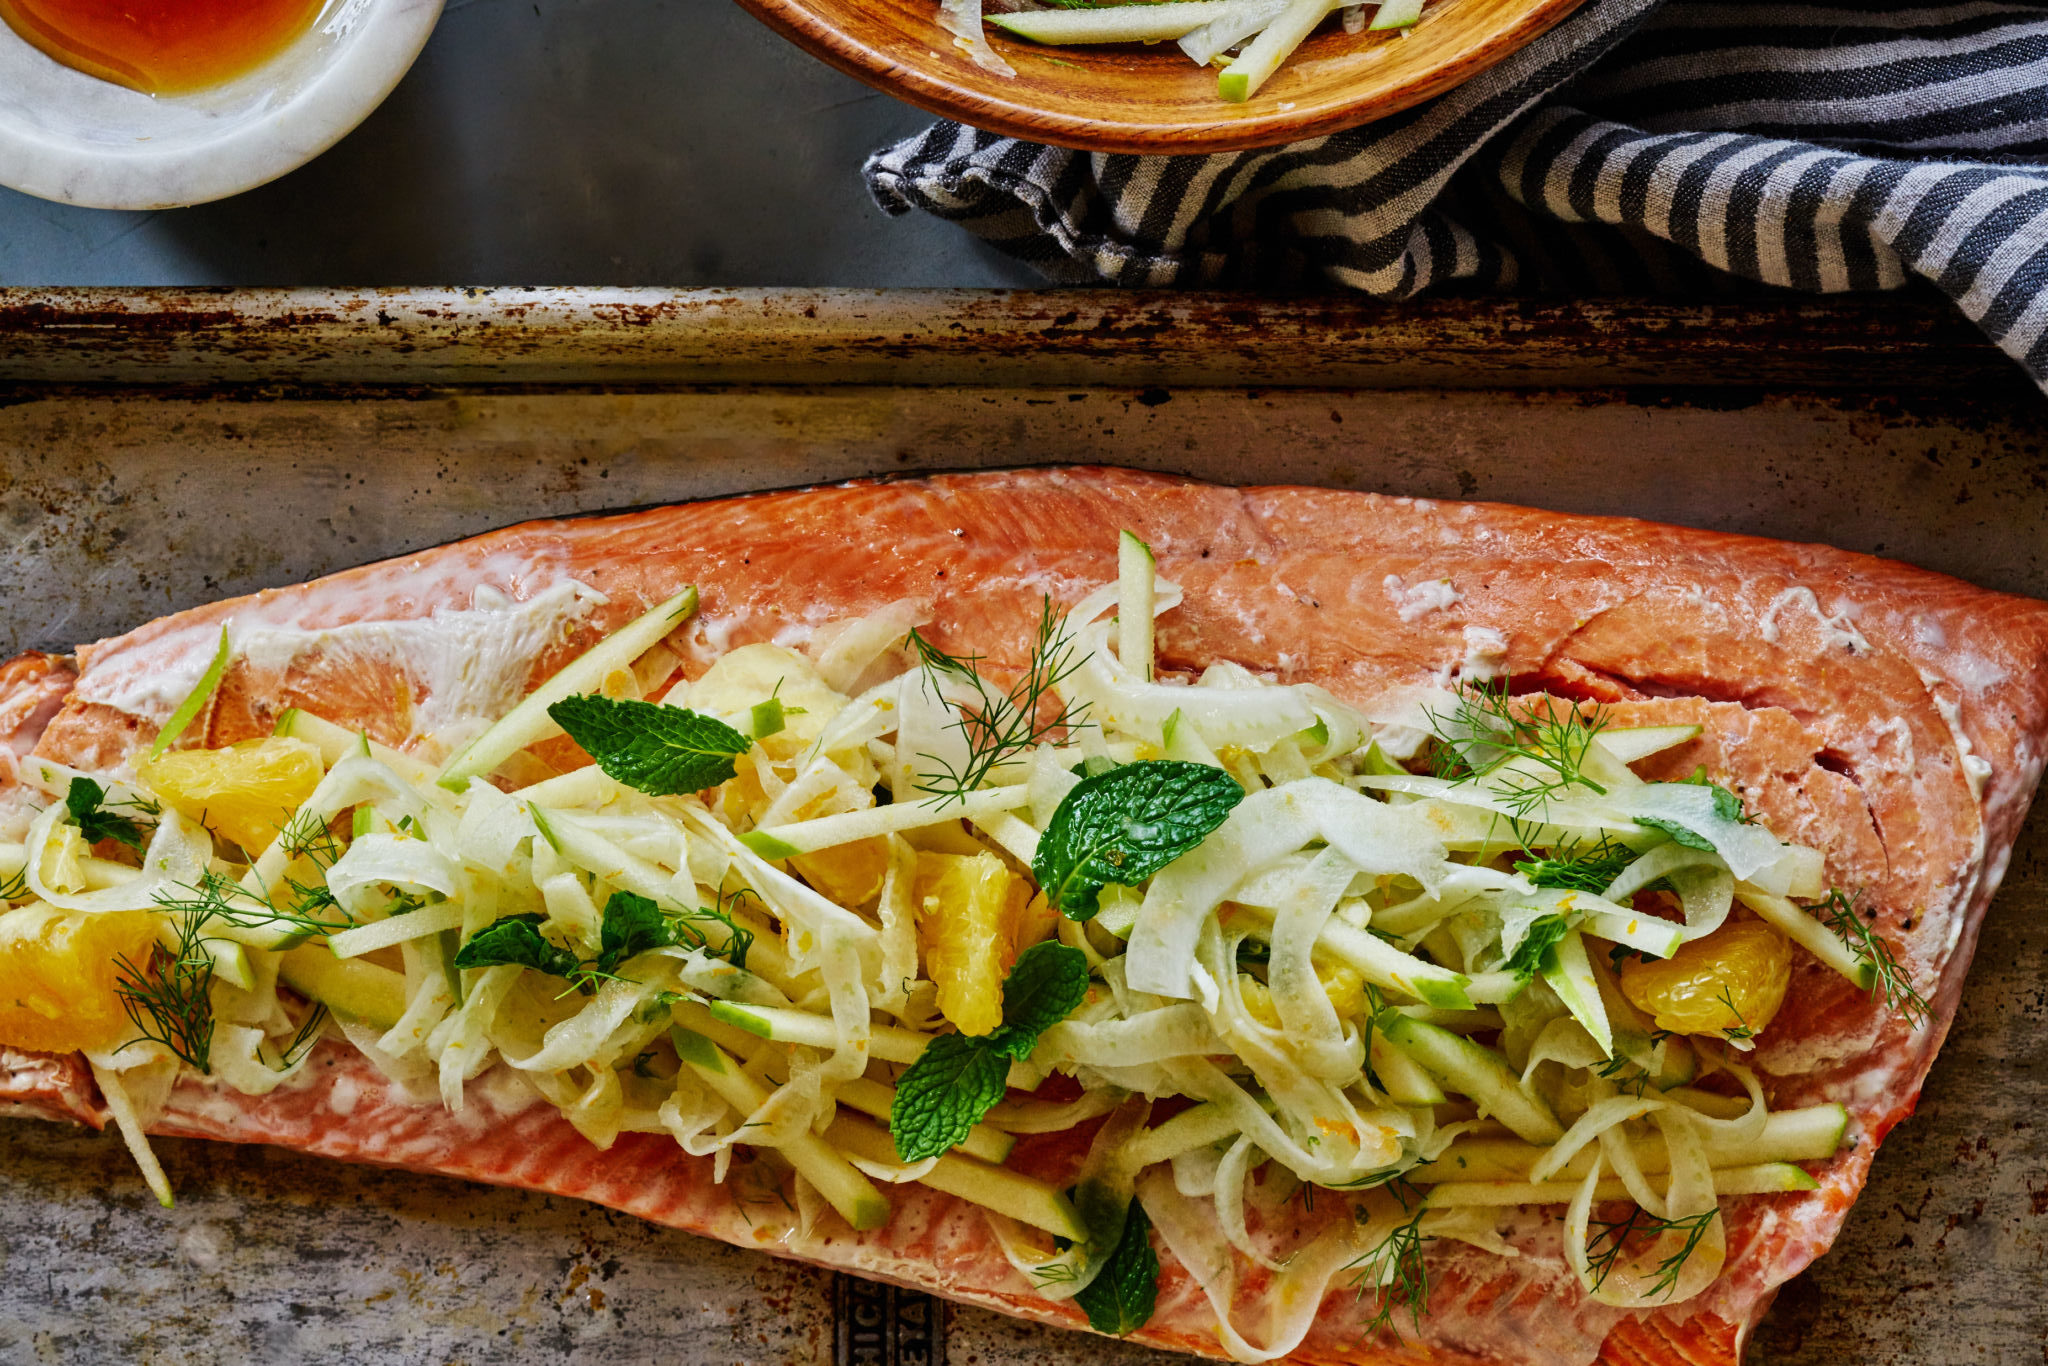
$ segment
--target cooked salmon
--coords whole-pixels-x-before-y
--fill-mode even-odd
[[[1448,1242],[1428,1253],[1437,1289],[1428,1317],[1401,1338],[1363,1330],[1368,1310],[1349,1289],[1332,1288],[1297,1362],[1734,1362],[1777,1288],[1829,1247],[1889,1128],[1909,1114],[1955,1010],[1977,934],[2048,754],[2048,606],[1846,552],[1623,520],[1298,488],[1229,489],[1117,470],[1065,469],[856,484],[521,526],[308,583],[186,611],[77,650],[75,663],[31,655],[0,668],[0,734],[12,752],[118,771],[150,740],[212,653],[224,622],[276,639],[239,657],[201,723],[208,746],[270,734],[280,710],[303,706],[396,746],[445,747],[463,713],[494,715],[593,641],[689,583],[700,587],[701,611],[667,642],[686,675],[748,641],[796,642],[891,603],[913,603],[939,646],[987,656],[992,671],[1024,665],[1043,594],[1067,604],[1115,577],[1118,530],[1142,536],[1186,599],[1159,623],[1159,670],[1192,675],[1221,659],[1286,682],[1314,682],[1368,712],[1394,689],[1440,681],[1479,657],[1526,689],[1607,705],[1620,724],[1699,723],[1700,738],[1649,761],[1660,776],[1681,777],[1702,764],[1726,778],[1774,834],[1825,851],[1832,884],[1867,889],[1879,932],[1928,990],[1930,1017],[1919,1029],[1795,950],[1793,990],[1754,1059],[1774,1108],[1838,1101],[1850,1110],[1852,1144],[1821,1165],[1813,1192],[1727,1198],[1728,1263],[1710,1291],[1671,1310],[1620,1310],[1589,1301],[1563,1259],[1555,1220],[1519,1232],[1513,1261]],[[600,1152],[546,1104],[517,1105],[483,1086],[462,1115],[415,1103],[353,1051],[326,1044],[308,1081],[257,1098],[184,1081],[153,1131],[249,1142],[574,1196],[711,1237],[1069,1326],[1086,1326],[1080,1310],[1033,1295],[972,1207],[921,1186],[897,1187],[891,1222],[865,1234],[828,1219],[807,1235],[780,1210],[755,1205],[667,1138],[630,1133]],[[103,1124],[108,1115],[79,1059],[0,1051],[0,1109]],[[1157,1309],[1140,1341],[1216,1356],[1217,1319],[1200,1287],[1166,1254]],[[1089,1131],[1021,1142],[1009,1165],[1058,1182],[1072,1176]],[[475,655],[463,614],[545,603],[524,617],[515,654]],[[1297,1201],[1260,1207],[1251,1216],[1303,1239],[1345,1210]],[[1257,1322],[1271,1277],[1244,1266],[1234,1285],[1239,1322]]]

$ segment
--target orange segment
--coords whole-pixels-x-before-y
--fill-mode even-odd
[[[265,850],[317,786],[324,772],[318,749],[306,741],[272,736],[213,750],[174,751],[138,762],[138,774],[163,802],[255,856]]]
[[[114,1048],[135,1034],[116,991],[116,958],[124,956],[139,968],[144,967],[156,934],[152,915],[140,912],[87,915],[61,912],[39,903],[0,913],[0,1022],[0,1044],[34,1051],[55,1052]]]
[[[964,854],[920,853],[913,896],[927,977],[936,985],[940,1012],[965,1035],[986,1035],[1002,1023],[1002,983],[1022,947],[1021,937],[1042,918],[1031,913],[1031,887],[994,853]]]
[[[888,847],[884,838],[872,837],[789,858],[790,867],[816,890],[841,905],[857,908],[869,907],[879,898],[888,867]]]
[[[1684,1034],[1715,1034],[1734,1029],[1760,1034],[1781,1007],[1789,985],[1790,957],[1786,941],[1776,930],[1757,920],[1731,922],[1708,936],[1684,945],[1670,960],[1631,960],[1621,973],[1621,988],[1631,1003],[1652,1016],[1658,1028]]]
[[[1319,980],[1335,1012],[1342,1018],[1354,1018],[1364,1014],[1368,1003],[1362,976],[1348,965],[1317,954],[1313,959]],[[1239,973],[1239,979],[1246,1011],[1267,1026],[1277,1029],[1283,1026],[1267,984],[1248,973]]]

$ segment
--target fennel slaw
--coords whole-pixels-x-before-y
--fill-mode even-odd
[[[1738,907],[1840,946],[1827,961],[1873,986],[1881,969],[1798,905],[1828,894],[1818,852],[1785,844],[1751,821],[1732,792],[1704,783],[1652,783],[1629,766],[1692,736],[1607,730],[1574,707],[1469,686],[1411,698],[1404,724],[1380,725],[1312,685],[1283,685],[1215,660],[1190,682],[1157,679],[1151,633],[1120,621],[1167,615],[1179,604],[1149,554],[1126,546],[1120,575],[1056,619],[1049,604],[1023,690],[995,691],[967,658],[900,651],[901,614],[829,662],[770,646],[742,646],[691,680],[644,698],[631,666],[688,610],[682,594],[593,648],[535,695],[681,709],[728,746],[718,782],[643,791],[597,765],[515,784],[501,762],[558,733],[546,705],[520,707],[439,770],[303,712],[280,724],[283,740],[316,750],[321,777],[265,849],[236,848],[139,782],[43,764],[24,771],[55,798],[93,780],[154,825],[134,866],[89,850],[77,811],[62,800],[40,813],[0,874],[19,875],[14,920],[146,910],[163,951],[131,966],[137,987],[175,992],[179,972],[206,1038],[129,996],[146,1040],[91,1057],[117,1122],[162,1197],[170,1197],[141,1132],[171,1080],[209,1073],[215,1084],[250,1095],[300,1082],[322,1037],[336,1035],[400,1084],[426,1085],[459,1112],[487,1067],[518,1077],[597,1146],[649,1132],[711,1160],[715,1181],[739,1163],[785,1189],[804,1226],[886,1227],[890,1190],[924,1184],[983,1207],[994,1234],[1033,1291],[1097,1314],[1098,1287],[1142,1273],[1142,1220],[1202,1283],[1243,1360],[1291,1351],[1311,1323],[1322,1289],[1342,1275],[1376,1298],[1378,1323],[1426,1313],[1427,1243],[1454,1239],[1505,1256],[1499,1213],[1563,1205],[1566,1257],[1590,1297],[1621,1306],[1676,1303],[1700,1293],[1727,1256],[1721,1196],[1812,1188],[1798,1165],[1835,1152],[1847,1119],[1838,1106],[1774,1112],[1741,1055],[1767,1020],[1694,1032],[1658,1029],[1618,986],[1616,967],[1713,941]],[[1109,804],[1094,882],[1077,900],[1043,872],[1091,794],[1154,773],[1228,794],[1171,844],[1161,811]],[[912,1147],[918,1077],[939,1052],[990,1077],[979,1113],[941,1115],[931,1152]],[[1278,1249],[1255,1235],[1245,1208],[1276,1190],[1322,1190],[1351,1207],[1305,1246]],[[1016,1137],[1101,1122],[1074,1180],[1057,1183],[1005,1165]],[[945,937],[951,895],[1001,895],[992,925],[1011,938],[964,965]],[[1297,1284],[1308,1309],[1241,1329],[1238,1258]],[[1016,1020],[1019,964],[1080,973],[1072,1005],[1045,1019]],[[1031,1095],[1056,1073],[1076,1095]]]

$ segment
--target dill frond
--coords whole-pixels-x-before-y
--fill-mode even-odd
[[[1456,782],[1487,780],[1495,796],[1508,806],[1519,837],[1521,822],[1541,819],[1549,801],[1577,787],[1602,796],[1607,790],[1584,772],[1594,737],[1606,726],[1605,716],[1596,708],[1589,717],[1545,694],[1532,705],[1518,706],[1510,692],[1510,681],[1504,677],[1492,682],[1468,682],[1449,714],[1427,713],[1436,743],[1431,754],[1432,771],[1437,777]]]
[[[1889,944],[1864,917],[1859,906],[1860,894],[1853,896],[1835,889],[1814,909],[1826,925],[1843,940],[1854,956],[1873,970],[1872,994],[1882,993],[1888,1007],[1904,1016],[1910,1026],[1916,1027],[1926,1019],[1931,1005],[1914,986]]]
[[[1655,1238],[1674,1232],[1684,1236],[1680,1248],[1657,1264],[1657,1278],[1643,1299],[1667,1296],[1675,1289],[1683,1269],[1720,1212],[1717,1206],[1695,1215],[1666,1220],[1635,1207],[1622,1219],[1613,1221],[1591,1220],[1588,1228],[1596,1230],[1588,1240],[1587,1257],[1593,1276],[1593,1288],[1597,1290],[1614,1270],[1629,1240]]]
[[[1040,619],[1026,672],[1007,692],[999,692],[976,671],[982,656],[953,656],[937,648],[914,629],[909,635],[928,683],[936,692],[943,677],[965,685],[973,697],[960,705],[954,726],[966,742],[969,754],[961,767],[927,753],[916,756],[937,765],[937,769],[916,774],[920,786],[944,802],[963,801],[967,794],[979,788],[994,770],[1057,733],[1082,725],[1081,709],[1072,709],[1058,698],[1057,688],[1078,669],[1082,661],[1049,595],[1042,599]],[[1048,701],[1058,704],[1042,717]]]
[[[292,858],[307,858],[323,870],[331,866],[345,852],[344,847],[325,823],[312,812],[303,808],[293,814],[281,830],[278,838],[284,851]]]
[[[1581,891],[1599,895],[1639,856],[1636,851],[1609,839],[1604,834],[1589,847],[1579,843],[1558,846],[1545,856],[1513,863],[1514,871],[1526,877],[1536,886]]]
[[[283,1070],[288,1070],[298,1064],[317,1044],[329,1013],[327,1005],[317,1003],[282,1054]]]
[[[123,954],[115,959],[116,991],[129,1018],[139,1033],[131,1042],[158,1042],[201,1073],[209,1073],[214,1018],[210,992],[214,963],[204,944],[203,929],[208,917],[197,914],[178,917],[178,942],[175,950],[152,944],[148,959],[140,967]]]
[[[759,900],[758,894],[746,887],[730,893],[719,893],[715,905],[667,914],[678,934],[678,942],[686,947],[702,948],[711,956],[725,959],[735,967],[743,969],[755,939],[754,933],[739,923],[734,911],[740,901],[749,896]],[[725,929],[727,937],[723,947],[713,945],[701,925],[717,924]]]
[[[1393,1322],[1396,1312],[1405,1307],[1418,1334],[1422,1316],[1428,1312],[1430,1278],[1422,1247],[1434,1238],[1419,1231],[1425,1211],[1421,1198],[1415,1198],[1412,1216],[1389,1232],[1381,1242],[1342,1269],[1353,1272],[1352,1282],[1360,1298],[1374,1297],[1374,1311],[1364,1328],[1369,1333],[1385,1327],[1399,1335]],[[1401,1202],[1404,1212],[1410,1209],[1410,1197],[1399,1188],[1414,1189],[1398,1179],[1388,1187]]]
[[[1758,1030],[1747,1025],[1746,1018],[1733,1000],[1730,987],[1724,985],[1717,998],[1726,1006],[1737,1022],[1734,1026],[1723,1029],[1722,1033],[1726,1039],[1738,1042],[1752,1040]]]
[[[355,922],[340,908],[326,888],[291,882],[296,897],[290,907],[281,907],[270,899],[250,892],[226,874],[210,870],[202,875],[199,884],[186,884],[156,894],[156,903],[164,911],[203,923],[216,918],[244,929],[273,928],[280,922],[301,933],[326,935],[350,928]]]

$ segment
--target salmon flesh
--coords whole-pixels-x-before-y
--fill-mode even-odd
[[[1865,888],[1880,930],[1927,992],[1931,1012],[1919,1028],[1796,950],[1788,1003],[1753,1057],[1774,1108],[1840,1102],[1851,1112],[1850,1139],[1807,1192],[1725,1198],[1729,1258],[1709,1291],[1672,1309],[1611,1309],[1582,1295],[1553,1230],[1512,1261],[1448,1242],[1430,1250],[1435,1295],[1415,1332],[1367,1334],[1368,1305],[1334,1284],[1294,1362],[1732,1362],[1777,1289],[1830,1246],[1888,1129],[1909,1114],[1954,1014],[1979,927],[2040,777],[2048,731],[2048,606],[1859,554],[1632,521],[1301,488],[1225,488],[1110,469],[1061,469],[855,484],[517,526],[416,555],[180,613],[60,657],[29,655],[0,667],[0,765],[30,753],[92,770],[123,771],[206,664],[225,624],[311,643],[238,658],[202,722],[208,747],[270,734],[281,710],[299,706],[403,748],[462,709],[500,711],[607,631],[692,583],[702,607],[668,642],[690,676],[749,641],[795,642],[894,602],[915,604],[934,643],[1014,670],[1025,663],[1043,594],[1066,604],[1115,577],[1118,531],[1140,535],[1186,599],[1159,622],[1159,668],[1193,672],[1222,659],[1287,683],[1314,682],[1362,709],[1399,687],[1443,681],[1481,652],[1523,686],[1606,706],[1617,725],[1699,724],[1701,738],[1649,761],[1644,776],[1676,779],[1702,764],[1725,775],[1775,834],[1825,851],[1831,885]],[[1005,1258],[978,1209],[920,1185],[896,1186],[891,1222],[863,1234],[827,1218],[810,1232],[711,1181],[711,1165],[662,1136],[628,1133],[600,1152],[548,1106],[480,1084],[463,1114],[415,1102],[351,1049],[324,1043],[307,1080],[256,1098],[187,1078],[172,1095],[153,1132],[253,1143],[572,1196],[695,1233],[1069,1327],[1087,1326],[1073,1303],[1043,1300]],[[572,582],[595,592],[515,659],[448,660],[463,644],[435,633],[481,598],[524,603]],[[108,1113],[81,1058],[0,1051],[0,1111],[102,1125]],[[1187,1271],[1165,1253],[1157,1310],[1138,1341],[1218,1356],[1216,1312]],[[1238,1322],[1258,1323],[1271,1276],[1241,1264],[1233,1288]],[[1026,1140],[1013,1163],[1055,1176],[1072,1151]],[[1297,1219],[1304,1238],[1334,1214],[1293,1204],[1264,1217]]]

